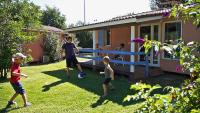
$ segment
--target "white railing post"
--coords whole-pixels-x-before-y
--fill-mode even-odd
[[[93,50],[96,50],[96,32],[97,31],[93,30]],[[96,54],[97,53],[93,52],[93,57],[96,57]],[[97,61],[93,60],[93,65],[96,65],[96,62]]]
[[[134,39],[135,39],[135,26],[131,26],[131,41]],[[135,52],[135,43],[131,42],[131,48],[131,52]],[[130,65],[130,72],[135,72],[135,66],[134,65]],[[129,62],[135,62],[135,56],[133,55],[132,54],[130,59],[131,61]]]

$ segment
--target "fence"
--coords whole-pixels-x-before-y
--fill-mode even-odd
[[[80,49],[79,52],[84,53],[94,53],[98,54],[96,53],[110,54],[114,54],[127,55],[131,55],[129,56],[136,55],[145,55],[145,61],[133,62],[117,60],[112,59],[109,61],[115,63],[119,64],[132,65],[134,66],[137,65],[141,65],[145,66],[145,76],[148,77],[149,73],[148,55],[143,52],[130,52],[120,51],[112,50],[114,51],[106,50],[101,50],[85,49]],[[97,61],[101,61],[104,59],[98,56],[94,55],[92,57],[86,56],[80,56],[78,57],[90,59]]]

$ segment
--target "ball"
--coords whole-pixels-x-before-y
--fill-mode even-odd
[[[87,75],[84,73],[79,73],[78,76],[79,79],[81,79],[85,77]]]

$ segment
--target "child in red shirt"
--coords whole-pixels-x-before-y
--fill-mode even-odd
[[[14,100],[19,94],[22,95],[22,98],[24,102],[24,107],[30,106],[32,104],[28,102],[27,103],[27,98],[25,92],[25,91],[20,81],[20,76],[28,77],[27,75],[23,74],[21,74],[20,65],[22,62],[24,58],[25,60],[26,56],[21,53],[16,53],[14,56],[13,60],[12,58],[11,74],[10,82],[12,86],[15,91],[15,93],[10,100],[9,100],[7,105],[6,108],[11,106],[12,105],[17,103],[15,102],[14,101]]]

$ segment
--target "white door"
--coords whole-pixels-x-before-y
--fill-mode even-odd
[[[160,28],[159,24],[154,24],[150,25],[144,25],[140,26],[139,33],[140,37],[143,38],[148,37],[149,40],[153,40],[160,41]],[[157,53],[153,50],[151,50],[149,56],[149,65],[152,66],[159,67],[160,65],[160,55],[156,54]],[[140,55],[139,59],[141,60],[139,61],[145,61],[145,56],[141,55]],[[144,47],[143,49],[142,44],[140,44],[140,46],[139,50],[142,52],[144,52]]]

